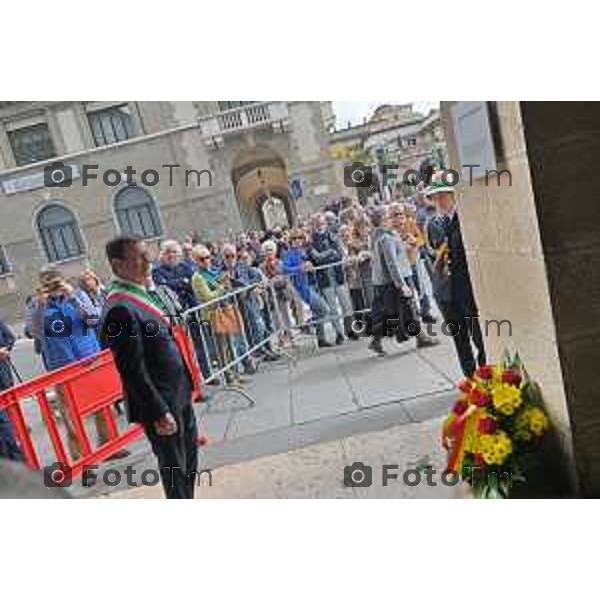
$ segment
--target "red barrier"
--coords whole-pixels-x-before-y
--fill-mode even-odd
[[[24,400],[32,400],[37,402],[55,454],[55,460],[62,462],[69,467],[74,478],[80,476],[84,466],[102,462],[118,451],[123,449],[142,434],[143,428],[139,425],[129,425],[127,429],[119,433],[114,412],[110,407],[123,396],[121,381],[110,350],[106,350],[91,359],[85,359],[19,384],[5,391],[0,393],[0,410],[6,410],[14,425],[16,434],[28,465],[36,470],[42,467],[34,441],[28,429],[23,409]],[[82,450],[82,456],[72,461],[67,452],[53,411],[48,398],[48,390],[57,386],[62,387],[62,396]],[[99,411],[102,413],[107,424],[108,441],[93,449],[84,424],[85,418]]]
[[[42,467],[33,439],[28,429],[23,410],[23,401],[32,400],[37,402],[55,454],[55,459],[68,467],[73,478],[80,476],[85,465],[99,464],[126,447],[144,431],[140,425],[130,425],[123,432],[119,432],[112,405],[124,397],[121,380],[110,350],[105,350],[92,358],[85,359],[19,384],[0,393],[0,410],[6,410],[14,425],[16,434],[27,463],[31,468],[38,469]],[[61,399],[72,422],[75,436],[81,447],[81,456],[73,461],[67,452],[53,411],[48,398],[48,390],[58,386],[61,391]],[[201,373],[190,337],[182,327],[174,326],[173,333],[192,377],[194,401],[201,400],[205,392]],[[109,439],[97,447],[93,448],[84,423],[86,418],[99,412],[103,415]],[[206,443],[201,436],[197,443]]]

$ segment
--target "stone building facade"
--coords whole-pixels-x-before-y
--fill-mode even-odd
[[[419,170],[429,164],[444,168],[447,161],[443,124],[439,110],[432,110],[426,115],[414,111],[411,103],[402,105],[381,105],[374,112],[370,119],[361,124],[332,132],[330,139],[330,150],[332,158],[338,167],[335,172],[340,181],[343,176],[343,167],[355,160],[371,166],[381,182],[384,178],[381,165],[391,165],[395,167],[395,180],[387,177],[387,184],[391,191],[391,197],[396,196],[396,188],[401,198],[403,174],[414,169]],[[365,200],[366,190],[355,189],[355,195]]]
[[[6,102],[0,103],[0,316],[12,321],[22,315],[24,298],[34,290],[39,270],[48,264],[58,264],[70,276],[76,275],[89,263],[103,276],[107,275],[103,244],[119,232],[135,232],[153,242],[194,232],[206,239],[216,239],[245,228],[265,228],[275,213],[289,222],[320,207],[329,194],[340,194],[328,150],[328,132],[332,119],[331,104],[316,102],[217,102]],[[45,185],[44,172],[59,181],[62,173],[55,169],[57,160],[72,174],[72,184],[67,187]],[[129,175],[130,186],[125,171],[129,165],[137,172]],[[151,170],[158,171],[158,182]],[[109,185],[102,179],[107,173]]]

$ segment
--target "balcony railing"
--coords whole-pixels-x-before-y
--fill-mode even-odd
[[[223,143],[223,136],[258,127],[271,126],[284,130],[288,122],[288,113],[287,102],[259,102],[242,106],[238,108],[221,112],[215,115],[200,119],[200,126],[203,136],[208,144],[215,146]]]

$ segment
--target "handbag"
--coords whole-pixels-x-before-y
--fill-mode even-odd
[[[238,310],[236,306],[232,304],[225,304],[214,309],[213,320],[213,327],[216,334],[223,335],[233,335],[241,332],[241,318]]]

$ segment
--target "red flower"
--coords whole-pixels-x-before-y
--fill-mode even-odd
[[[492,367],[489,365],[482,365],[477,369],[476,374],[480,379],[482,379],[486,380],[491,379],[492,375]]]
[[[473,385],[471,381],[466,379],[465,379],[458,385],[458,389],[461,391],[465,393],[469,393],[471,390]]]
[[[453,408],[453,413],[454,411],[455,415],[460,416],[465,413],[468,407],[468,403],[464,400],[460,400],[455,403],[455,404]]]
[[[485,464],[485,462],[482,455],[478,453],[476,454],[474,454],[473,459],[474,457],[474,462],[476,466],[484,466]]]
[[[497,428],[496,422],[493,418],[485,417],[479,421],[478,427],[480,432],[484,434],[494,434]]]
[[[516,370],[512,369],[507,369],[509,370],[504,371],[502,375],[502,379],[503,383],[505,383],[516,386],[519,386],[521,382],[521,376]]]
[[[491,396],[479,389],[475,389],[472,393],[472,397],[475,405],[479,407],[484,407],[490,404],[492,400]]]

